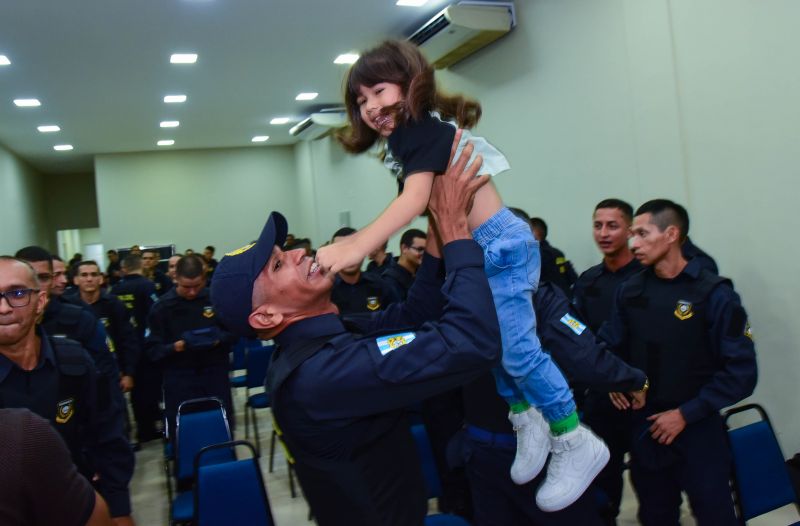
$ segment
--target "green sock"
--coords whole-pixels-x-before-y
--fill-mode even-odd
[[[530,406],[527,401],[522,401],[510,402],[509,406],[512,413],[517,414],[522,413],[528,410]]]
[[[577,428],[579,424],[578,412],[574,411],[569,415],[562,419],[549,423],[550,431],[554,436],[558,436],[564,434]]]

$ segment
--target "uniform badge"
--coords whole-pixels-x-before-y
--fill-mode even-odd
[[[56,422],[60,424],[64,424],[68,422],[74,414],[75,404],[74,398],[71,398],[58,402],[57,405]]]
[[[205,318],[210,318],[214,317],[215,314],[212,306],[207,306],[203,308],[203,313],[202,313]]]
[[[746,324],[744,331],[744,336],[748,338],[752,341],[753,339],[753,334],[751,326],[749,322],[749,320]]]
[[[583,333],[586,328],[586,326],[568,313],[559,320],[564,324],[572,330],[575,334],[580,335]]]
[[[110,322],[108,318],[106,317],[99,318],[101,319],[99,320],[103,323],[104,327],[108,328],[110,326]]]
[[[383,336],[376,339],[376,343],[382,355],[384,356],[398,348],[411,343],[415,338],[415,333],[411,332],[401,333]]]
[[[367,308],[372,311],[378,310],[381,306],[379,298],[376,296],[372,296],[367,298]]]
[[[677,318],[682,321],[691,318],[694,314],[693,310],[693,306],[691,302],[684,300],[678,300],[674,313]]]
[[[245,252],[254,246],[257,243],[250,243],[231,252],[226,253],[225,256],[235,256]]]

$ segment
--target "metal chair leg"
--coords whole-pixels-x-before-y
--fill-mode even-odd
[[[289,478],[291,498],[296,498],[296,493],[294,481],[294,469],[291,463],[287,461],[287,466],[289,474]]]
[[[274,462],[275,445],[277,433],[273,428],[270,444],[269,467],[268,472],[271,473],[273,472]]]
[[[253,428],[254,432],[256,449],[258,455],[260,456],[261,452],[260,447],[260,442],[258,425],[257,418],[256,409],[251,406],[252,416],[251,414]]]

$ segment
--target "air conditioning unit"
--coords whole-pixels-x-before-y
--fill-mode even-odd
[[[465,2],[447,6],[407,39],[421,48],[435,69],[444,69],[460,61],[471,54],[503,36],[513,28],[516,22],[513,2]]]
[[[324,110],[317,113],[313,113],[290,129],[290,134],[297,137],[301,140],[309,141],[319,139],[330,133],[337,128],[341,128],[347,124],[347,117],[344,109],[335,109],[331,110]]]

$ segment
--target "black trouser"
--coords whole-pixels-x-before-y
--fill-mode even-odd
[[[583,422],[591,428],[607,445],[610,453],[610,460],[591,485],[595,493],[601,494],[602,498],[597,500],[602,515],[606,524],[611,525],[615,524],[619,512],[623,490],[624,456],[630,450],[631,420],[631,411],[619,411],[611,403],[607,393],[590,392],[585,398]]]
[[[677,526],[679,522],[680,507],[682,500],[681,491],[685,491],[688,496],[692,512],[699,526],[731,526],[739,524],[735,516],[729,480],[731,475],[732,459],[723,422],[719,415],[714,415],[687,426],[677,437],[671,446],[658,445],[645,431],[650,424],[643,414],[637,416],[635,421],[632,448],[631,477],[639,502],[638,518],[644,526]]]
[[[472,492],[473,506],[473,525],[478,526],[536,526],[565,525],[598,526],[603,524],[597,513],[594,497],[591,491],[585,492],[575,503],[561,511],[549,513],[539,510],[535,503],[536,490],[546,475],[546,468],[530,483],[520,486],[513,483],[509,474],[516,452],[515,445],[491,445],[485,441],[477,440],[467,436],[464,442],[464,454],[465,468]]]
[[[130,397],[137,429],[137,441],[144,442],[155,439],[160,437],[156,427],[157,423],[161,418],[159,403],[161,397],[162,375],[158,366],[143,357],[138,365],[134,380],[135,384]]]

